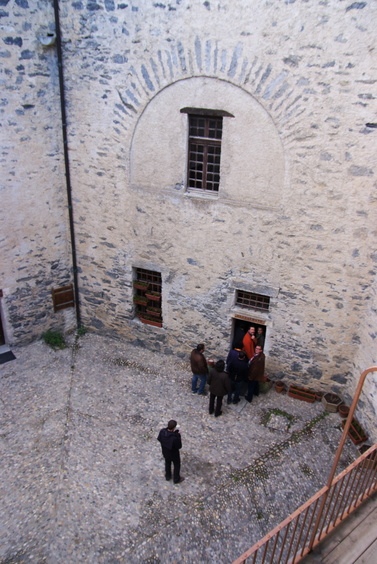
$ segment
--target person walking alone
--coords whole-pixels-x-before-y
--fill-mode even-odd
[[[172,462],[174,467],[173,476],[173,480],[174,484],[180,484],[184,479],[184,477],[180,476],[180,451],[182,444],[180,433],[177,427],[177,422],[174,420],[170,420],[167,427],[160,430],[157,440],[161,443],[162,451],[165,461],[165,476],[167,481],[171,480],[172,476],[171,467]]]

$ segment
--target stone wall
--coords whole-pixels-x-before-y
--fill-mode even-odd
[[[269,374],[346,394],[366,362],[376,364],[376,319],[374,286],[376,278],[376,180],[375,159],[376,129],[365,125],[375,122],[376,64],[374,48],[377,7],[374,2],[261,1],[216,1],[126,2],[100,1],[60,1],[69,138],[83,325],[148,347],[165,349],[183,356],[199,341],[205,341],[210,355],[223,356],[229,349],[235,316],[249,315],[267,327],[266,351]],[[2,49],[11,53],[8,67],[15,76],[22,50],[28,48],[27,77],[15,87],[21,101],[33,90],[27,88],[36,64],[44,65],[41,75],[33,77],[50,101],[30,110],[28,128],[34,132],[30,142],[36,152],[39,138],[44,139],[42,166],[32,167],[31,187],[47,211],[47,199],[56,214],[48,220],[50,241],[43,251],[43,286],[49,291],[51,262],[58,255],[61,280],[69,278],[67,238],[57,251],[57,230],[68,238],[59,127],[56,59],[54,51],[30,46],[39,20],[53,29],[52,4],[40,2],[38,13],[20,7],[28,2],[4,4],[2,21],[14,28]],[[229,111],[235,118],[225,118],[219,197],[186,192],[187,115],[180,113],[181,107],[207,107]],[[145,326],[134,316],[132,281],[137,266],[161,272],[163,283],[163,329]],[[271,296],[270,309],[266,314],[242,310],[234,305],[236,288]],[[17,297],[16,278],[7,272],[9,293],[19,315],[33,318]],[[32,274],[41,245],[34,244],[26,262]],[[23,156],[16,138],[12,147],[13,163],[22,163]],[[43,180],[53,161],[55,168],[49,185]],[[25,169],[20,199],[31,176]],[[22,119],[13,108],[12,117],[19,128]],[[370,384],[368,396],[376,398],[375,384]],[[32,28],[25,30],[26,11]],[[41,185],[49,194],[41,197]],[[50,130],[52,114],[57,118]]]
[[[1,234],[0,243],[0,289],[4,290],[0,303],[6,340],[9,344],[26,342],[39,337],[49,327],[66,330],[74,327],[75,317],[72,310],[54,314],[51,293],[52,288],[61,287],[72,281],[67,205],[60,110],[58,71],[55,47],[44,47],[40,40],[54,30],[54,17],[51,1],[30,2],[26,0],[9,1],[3,0],[0,4],[1,37],[0,42],[1,71],[1,133],[2,171],[0,182],[1,205],[0,210]]]

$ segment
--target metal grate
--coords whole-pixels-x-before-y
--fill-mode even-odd
[[[161,293],[162,282],[161,279],[161,274],[157,272],[139,268],[136,268],[136,281],[147,282],[150,284],[148,289],[152,291]]]
[[[136,268],[136,277],[134,281],[134,302],[136,310],[136,314],[143,323],[160,327],[162,327],[162,314],[161,301],[162,285],[161,274],[157,272],[139,268]]]
[[[239,290],[237,290],[236,299],[236,305],[237,305],[246,309],[252,309],[262,311],[268,311],[270,303],[270,298],[267,296]]]

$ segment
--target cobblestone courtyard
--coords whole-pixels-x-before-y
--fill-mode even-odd
[[[41,341],[12,350],[17,359],[0,366],[1,384],[1,488],[0,562],[77,563],[177,564],[230,563],[325,484],[341,434],[339,414],[325,414],[321,403],[307,404],[271,390],[248,403],[243,398],[238,405],[224,406],[222,417],[216,419],[208,414],[208,398],[191,395],[189,363],[97,335],[87,334],[76,341],[73,335],[69,338],[70,347],[55,352]],[[171,417],[179,422],[182,435],[182,474],[187,479],[177,486],[165,481],[160,445],[156,439],[159,430]],[[356,448],[348,440],[339,465],[343,468],[356,458]]]

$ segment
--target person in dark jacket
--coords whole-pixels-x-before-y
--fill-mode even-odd
[[[248,360],[245,351],[239,351],[237,357],[230,360],[230,361],[227,365],[227,371],[229,374],[231,386],[231,390],[228,395],[227,402],[228,404],[232,403],[232,394],[233,396],[233,403],[235,404],[239,403],[242,389],[244,383],[248,381]]]
[[[196,348],[192,350],[190,357],[191,370],[193,374],[192,379],[192,394],[198,393],[200,395],[205,395],[205,385],[207,380],[208,368],[207,362],[205,357],[203,353],[205,349],[205,344],[198,344]],[[200,381],[199,387],[197,390],[197,383],[199,379]]]
[[[262,349],[264,348],[265,338],[264,332],[262,327],[258,327],[257,330],[257,336],[256,334],[257,339],[257,343]]]
[[[248,390],[246,399],[249,403],[253,400],[253,395],[259,395],[259,381],[264,381],[265,363],[265,356],[262,348],[258,344],[255,349],[255,353],[253,357],[249,360],[248,379]]]
[[[215,365],[211,370],[208,377],[208,381],[210,393],[209,410],[209,414],[212,414],[215,410],[215,418],[222,415],[221,409],[223,397],[229,393],[231,389],[228,373],[224,372],[225,364],[223,360],[218,360]],[[215,399],[216,401],[216,409],[215,406]]]
[[[237,341],[234,346],[229,352],[226,361],[226,371],[229,372],[228,368],[232,360],[237,359],[239,354],[239,352],[243,350],[243,345],[242,341]]]
[[[177,427],[177,422],[174,420],[170,420],[167,427],[160,430],[157,440],[161,443],[162,451],[165,461],[165,476],[167,481],[171,480],[172,475],[171,468],[171,464],[173,463],[174,470],[173,475],[173,482],[177,484],[183,481],[184,477],[180,476],[180,451],[182,444],[180,433]]]

